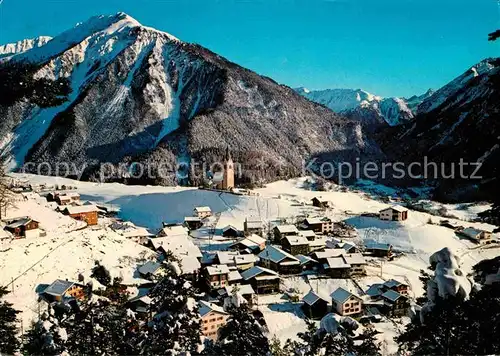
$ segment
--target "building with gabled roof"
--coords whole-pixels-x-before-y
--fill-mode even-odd
[[[392,254],[392,250],[393,246],[391,244],[385,243],[381,243],[374,241],[365,241],[365,250],[373,256],[378,257],[390,257]]]
[[[179,225],[174,225],[172,226],[166,226],[160,229],[158,233],[157,232],[157,237],[168,237],[182,235],[187,235],[189,234],[189,230],[185,226]]]
[[[300,261],[296,257],[285,251],[273,245],[268,245],[258,256],[260,260],[260,264],[265,267],[273,270],[282,274],[293,274],[300,273],[302,269]]]
[[[67,215],[76,220],[82,221],[88,223],[86,224],[90,226],[97,225],[98,221],[98,213],[99,209],[94,205],[83,205],[79,206],[66,206],[62,212],[65,215]]]
[[[311,319],[320,319],[328,313],[328,307],[329,301],[321,296],[311,289],[302,299],[303,303],[302,308],[306,316]]]
[[[276,243],[281,243],[281,241],[284,237],[289,236],[297,236],[299,233],[299,231],[295,225],[278,225],[273,228],[274,239]]]
[[[193,211],[194,212],[194,216],[198,217],[202,219],[212,216],[212,212],[210,207],[206,206],[201,206],[203,207],[195,207]]]
[[[360,314],[362,312],[362,308],[363,302],[361,298],[343,288],[339,287],[329,296],[332,298],[332,305],[333,309],[340,315],[344,316]]]
[[[313,206],[325,209],[329,207],[330,203],[327,199],[324,198],[319,196],[320,197],[315,197],[312,199],[311,199]]]
[[[280,281],[280,277],[278,273],[269,269],[259,266],[255,266],[241,273],[241,275],[245,281],[251,285],[254,291],[258,294],[264,294],[277,293],[279,290]]]
[[[25,217],[21,217],[3,220],[7,224],[4,228],[4,230],[10,233],[15,239],[22,238],[31,238],[40,236],[39,222],[27,216]]]
[[[240,236],[243,234],[237,228],[232,225],[226,225],[222,230],[222,236],[225,237],[230,237],[235,238]]]
[[[307,218],[303,221],[302,226],[306,229],[312,230],[316,233],[326,234],[332,232],[334,228],[334,224],[332,220],[326,217],[310,217],[308,218]]]
[[[398,205],[396,205],[380,210],[379,215],[379,216],[381,220],[396,221],[403,221],[407,219],[408,217],[408,209]]]
[[[138,271],[140,276],[146,279],[150,279],[161,274],[163,270],[162,265],[161,263],[154,261],[147,261],[147,262],[139,267],[138,266]]]
[[[257,261],[257,257],[252,254],[241,254],[237,251],[218,251],[216,255],[216,259],[220,265],[221,264],[226,265],[230,267],[234,267],[240,270],[245,270],[250,268],[254,266]]]
[[[459,235],[460,234],[470,239],[475,242],[483,242],[488,241],[492,239],[492,233],[488,231],[478,229],[470,227],[469,227],[459,231]]]
[[[254,234],[261,236],[263,235],[263,230],[264,224],[261,219],[257,220],[249,220],[246,218],[244,222],[244,231],[245,235],[249,235]]]
[[[317,251],[312,253],[311,256],[320,263],[322,264],[326,263],[326,258],[338,257],[342,255],[346,254],[346,251],[342,249],[334,249],[328,248],[323,251]]]
[[[281,240],[281,244],[284,250],[288,252],[293,255],[302,254],[309,254],[309,241],[304,237],[299,235],[297,236],[286,236]]]
[[[203,225],[202,219],[196,216],[197,217],[185,217],[184,220],[184,225],[190,230],[196,230],[202,227]]]
[[[201,327],[202,335],[212,340],[216,341],[218,337],[218,333],[220,328],[226,325],[228,319],[230,315],[229,313],[225,312],[223,308],[213,303],[208,302],[204,301],[199,301],[199,311],[201,322]]]
[[[407,315],[410,305],[408,297],[397,292],[391,289],[389,289],[382,294],[381,297],[384,302],[384,306],[383,310],[389,315],[394,316],[402,316]]]
[[[225,287],[229,282],[229,277],[230,271],[228,265],[214,265],[206,267],[205,279],[207,286],[211,289],[219,289]]]
[[[86,286],[82,285],[78,283],[66,280],[57,279],[43,291],[40,295],[49,303],[54,302],[60,302],[68,299],[83,300],[86,296]]]

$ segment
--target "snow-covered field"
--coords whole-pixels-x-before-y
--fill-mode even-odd
[[[463,271],[469,272],[474,264],[481,260],[499,255],[500,250],[497,246],[481,247],[459,237],[450,229],[429,223],[429,219],[436,223],[442,218],[410,210],[408,220],[403,222],[384,222],[376,218],[360,217],[360,213],[375,213],[389,205],[368,197],[362,192],[342,191],[316,192],[304,189],[305,178],[275,182],[253,192],[257,195],[244,196],[180,187],[128,186],[115,183],[105,184],[74,181],[60,178],[15,174],[16,178],[34,183],[40,183],[77,186],[82,199],[108,204],[120,210],[119,217],[155,232],[160,228],[162,222],[182,222],[185,216],[191,216],[195,206],[210,206],[213,212],[220,213],[217,229],[230,224],[242,230],[245,218],[261,218],[265,223],[288,218],[292,223],[297,215],[325,215],[336,221],[343,220],[355,226],[361,240],[374,240],[393,244],[396,250],[404,252],[402,256],[380,266],[380,259],[369,260],[368,276],[358,280],[356,285],[350,280],[319,279],[314,276],[292,277],[283,280],[283,290],[293,290],[301,297],[313,288],[326,297],[338,286],[355,291],[366,290],[370,284],[393,278],[404,280],[411,286],[413,296],[420,296],[424,292],[419,279],[420,269],[426,269],[430,255],[443,247],[448,247],[460,257]],[[20,204],[10,215],[31,215],[39,220],[48,233],[44,238],[13,241],[8,246],[2,245],[0,256],[1,277],[0,282],[3,286],[15,279],[8,299],[23,311],[23,321],[25,328],[37,311],[36,289],[39,284],[51,283],[55,278],[76,279],[81,272],[87,279],[95,260],[100,260],[105,265],[110,267],[113,274],[131,278],[138,263],[152,255],[151,251],[131,241],[103,226],[97,228],[72,231],[77,228],[72,220],[53,211],[42,202],[28,201]],[[259,297],[259,308],[263,313],[271,333],[284,340],[305,329],[306,324],[299,304],[292,303],[281,295]],[[465,220],[455,221],[464,226],[472,226],[492,231],[494,227],[486,224],[468,222],[475,214],[489,206],[467,205],[467,208],[448,206],[449,212]],[[321,196],[332,203],[333,207],[323,212],[311,206],[309,201],[316,196]],[[202,232],[197,239],[202,249],[209,245],[212,250],[228,246],[224,241],[212,241],[208,244]],[[383,337],[391,351],[394,346],[392,342],[395,325],[388,323],[379,326],[389,330]]]

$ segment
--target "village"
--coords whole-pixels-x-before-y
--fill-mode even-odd
[[[199,300],[199,311],[202,322],[202,335],[214,341],[229,315],[224,308],[224,300],[229,296],[236,296],[249,305],[270,335],[278,335],[284,340],[304,328],[304,320],[314,320],[318,322],[327,315],[354,320],[358,323],[380,329],[381,334],[389,328],[395,333],[414,312],[414,299],[422,293],[422,286],[418,284],[418,269],[408,266],[414,277],[407,277],[407,273],[391,273],[389,268],[398,268],[409,252],[385,240],[383,230],[363,229],[356,220],[368,221],[375,226],[404,227],[413,212],[397,203],[380,205],[378,212],[354,213],[348,212],[344,219],[335,220],[330,217],[336,203],[317,194],[307,203],[303,202],[295,214],[284,218],[262,219],[262,208],[256,203],[260,216],[250,215],[229,224],[222,223],[223,210],[214,211],[209,205],[193,206],[191,214],[176,222],[163,222],[157,229],[140,227],[119,217],[112,204],[85,200],[74,186],[35,186],[16,183],[14,189],[18,202],[33,202],[75,223],[70,230],[74,232],[109,230],[148,252],[143,254],[142,262],[132,262],[133,276],[117,279],[120,289],[129,296],[127,306],[146,322],[151,316],[149,293],[164,270],[166,256],[174,256],[178,261],[184,276],[198,286],[203,296]],[[61,275],[54,280],[42,280],[33,290],[33,299],[38,299],[37,308],[60,306],[67,309],[91,297],[105,287],[83,275]],[[48,235],[43,226],[48,224],[30,216],[2,218],[0,234],[4,246],[26,239],[33,241]],[[470,249],[494,247],[496,239],[491,232],[472,227],[464,227],[449,220],[436,219],[431,225],[452,231],[456,239],[465,238]],[[210,193],[222,199],[222,190],[230,197],[235,178],[224,176],[217,191]]]

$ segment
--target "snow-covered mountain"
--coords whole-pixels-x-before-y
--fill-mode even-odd
[[[487,198],[491,187],[499,184],[500,174],[500,58],[489,58],[480,62],[424,100],[417,108],[417,117],[414,122],[389,130],[382,135],[385,142],[381,142],[385,152],[399,159],[421,162],[425,155],[429,162],[444,163],[446,168],[444,175],[453,177],[444,179],[439,172],[439,198],[446,199],[472,199],[477,197],[479,193],[482,198]],[[479,177],[483,179],[470,179],[476,168],[476,163],[481,163],[481,169],[473,175]],[[459,169],[460,159],[467,164],[462,174]],[[455,168],[451,168],[453,162]]]
[[[331,89],[312,91],[305,88],[297,88],[296,91],[310,100],[324,105],[337,113],[341,113],[350,118],[361,122],[369,126],[387,124],[391,126],[396,126],[413,120],[418,104],[432,94],[431,90],[420,96],[414,96],[408,99],[395,97],[383,98],[372,94],[360,89]]]
[[[52,39],[51,37],[47,36],[41,36],[33,39],[26,39],[19,41],[15,43],[11,43],[3,45],[0,45],[0,58],[3,57],[21,53],[29,50],[33,48],[39,47],[44,45]]]
[[[338,154],[340,159],[355,153],[378,154],[377,146],[367,138],[358,122],[341,118],[322,106],[305,99],[289,88],[241,67],[198,45],[183,42],[171,35],[142,25],[123,12],[110,16],[96,16],[55,37],[41,46],[30,45],[15,47],[0,60],[3,72],[16,90],[5,90],[10,99],[0,106],[0,156],[9,161],[11,168],[18,168],[27,162],[46,162],[53,167],[59,162],[69,162],[85,169],[84,176],[89,177],[98,172],[100,163],[109,162],[115,165],[133,161],[148,162],[156,171],[160,165],[174,167],[178,163],[201,159],[211,162],[222,157],[226,147],[230,147],[236,159],[242,162],[257,161],[262,170],[259,180],[298,174],[302,167],[302,160],[323,152]],[[15,78],[27,73],[49,89],[40,91],[26,90]],[[72,91],[61,101],[60,89],[67,82]],[[268,163],[272,169],[265,169]]]

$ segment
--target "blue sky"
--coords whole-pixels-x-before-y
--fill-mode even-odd
[[[361,88],[378,95],[389,96],[407,96],[421,93],[430,88],[438,88],[461,73],[475,63],[487,57],[500,56],[500,43],[487,42],[487,34],[500,27],[500,0],[119,0],[0,0],[0,44],[40,35],[55,35],[95,14],[111,14],[123,10],[143,24],[168,32],[185,41],[199,43],[237,63],[292,87],[303,86],[313,89],[336,88]]]

